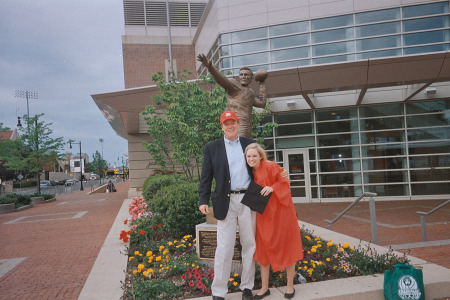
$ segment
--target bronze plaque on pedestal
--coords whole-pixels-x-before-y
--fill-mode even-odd
[[[198,243],[199,247],[198,251],[199,255],[199,259],[205,259],[214,260],[215,253],[217,245],[217,230],[198,230]],[[241,253],[242,247],[240,243],[238,230],[236,233],[236,237],[234,249],[233,261],[241,261]]]

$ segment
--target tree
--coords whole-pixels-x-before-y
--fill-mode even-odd
[[[101,154],[97,151],[93,154],[93,158],[92,162],[87,165],[87,169],[92,172],[99,175],[101,179],[104,175],[108,168],[107,161],[102,158]]]
[[[202,77],[197,81],[187,81],[186,79],[191,73],[185,70],[178,73],[178,78],[173,77],[170,82],[166,82],[162,73],[155,74],[152,78],[157,84],[161,94],[153,97],[154,105],[148,105],[143,113],[146,120],[151,141],[143,143],[144,147],[148,150],[157,164],[165,171],[175,171],[176,166],[180,166],[190,182],[194,179],[196,173],[199,178],[203,155],[203,149],[206,143],[223,136],[219,123],[219,117],[226,107],[227,99],[225,90],[216,84],[211,77]],[[258,128],[259,122],[269,111],[267,109],[258,114],[254,112],[254,132],[255,136],[263,134],[265,126]],[[157,114],[157,111],[163,111],[163,113]]]
[[[21,133],[19,139],[12,141],[7,141],[6,146],[7,151],[2,151],[0,159],[5,160],[5,167],[12,170],[27,172],[36,174],[38,193],[40,193],[40,173],[47,164],[52,164],[60,157],[59,152],[63,146],[63,137],[53,138],[51,136],[53,132],[50,127],[52,123],[45,123],[39,119],[44,115],[40,114],[28,119],[24,118],[27,124],[26,128],[20,128]]]
[[[8,127],[4,126],[2,122],[0,122],[0,131],[7,131],[12,130]]]

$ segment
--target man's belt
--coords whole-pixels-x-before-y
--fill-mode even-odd
[[[230,193],[235,194],[243,194],[248,190],[234,190],[230,191]]]

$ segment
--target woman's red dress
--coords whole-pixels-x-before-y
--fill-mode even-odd
[[[254,175],[254,179],[256,183],[264,187],[269,186],[273,187],[273,192],[263,214],[257,214],[256,247],[254,259],[264,266],[270,263],[272,267],[273,273],[279,271],[303,258],[303,250],[297,218],[290,191],[289,180],[281,177],[282,168],[274,162],[268,161],[262,161]]]

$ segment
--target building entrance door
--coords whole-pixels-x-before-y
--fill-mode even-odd
[[[288,150],[283,150],[283,162],[284,168],[288,170],[291,189],[292,198],[294,203],[301,203],[310,202],[311,196],[310,180],[309,167],[309,158],[307,149],[292,149]]]

